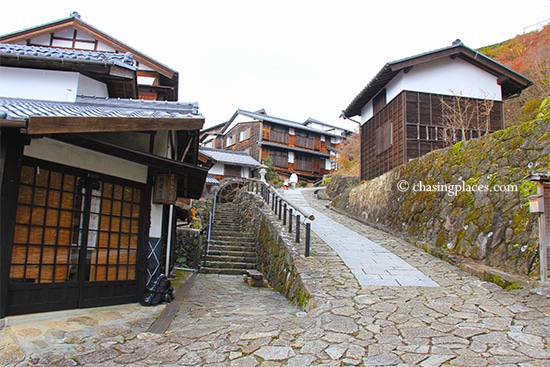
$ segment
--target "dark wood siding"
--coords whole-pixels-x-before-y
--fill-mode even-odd
[[[461,140],[464,133],[455,127],[449,128],[449,113],[453,113],[451,108],[444,106],[456,106],[459,102],[468,112],[469,120],[465,131],[466,139],[476,138],[503,128],[502,102],[496,101],[487,104],[484,100],[455,97],[408,91],[404,91],[390,102],[369,120],[361,126],[361,179],[366,180],[375,178],[407,161],[452,144],[446,137],[450,130],[455,130],[455,137]],[[490,113],[485,112],[487,107],[491,107]],[[391,131],[389,127],[391,122]]]
[[[133,302],[138,301],[138,259],[139,237],[148,221],[143,218],[144,185],[100,175],[90,174],[84,171],[28,158],[22,167],[13,235],[6,314],[26,313]]]
[[[403,97],[399,95],[391,101],[374,116],[361,126],[361,150],[362,154],[361,165],[361,179],[368,180],[376,177],[396,167],[404,162],[403,147]],[[379,137],[377,142],[377,130]],[[391,132],[391,136],[387,135]],[[382,138],[380,134],[384,135]]]
[[[503,128],[502,102],[492,102],[492,108],[488,116],[484,111],[486,104],[484,100],[463,98],[455,96],[447,96],[407,91],[405,95],[406,105],[405,115],[406,143],[406,161],[423,155],[434,150],[443,148],[454,143],[445,138],[449,133],[450,128],[449,118],[444,116],[451,113],[448,107],[443,105],[451,106],[461,103],[468,116],[466,139],[476,138]],[[463,140],[462,131],[456,131],[457,140]]]
[[[261,162],[260,155],[260,151],[258,146],[258,142],[261,138],[261,123],[256,121],[252,122],[240,123],[228,132],[225,136],[233,136],[233,144],[230,146],[226,146],[225,149],[239,151],[245,151],[252,157],[260,162]]]

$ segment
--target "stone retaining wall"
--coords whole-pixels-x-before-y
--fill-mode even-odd
[[[255,241],[258,260],[258,270],[262,272],[268,281],[270,286],[303,309],[307,310],[312,307],[312,293],[302,280],[299,269],[300,255],[293,247],[291,238],[285,235],[283,230],[274,216],[261,198],[256,195],[243,190],[234,201],[240,207],[241,229],[253,232]]]
[[[536,192],[535,184],[524,179],[532,171],[550,171],[550,99],[546,99],[538,120],[509,128],[478,139],[458,143],[451,147],[429,153],[368,182],[363,183],[346,191],[332,202],[334,208],[388,232],[400,235],[409,241],[443,258],[463,259],[466,263],[471,260],[480,265],[499,269],[504,273],[538,279],[539,272],[537,215],[529,213],[528,196]]]

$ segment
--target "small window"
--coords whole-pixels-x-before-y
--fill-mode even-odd
[[[376,155],[380,154],[386,151],[392,147],[393,142],[393,138],[392,133],[393,135],[392,122],[388,121],[380,127],[376,129],[375,133],[376,141]]]
[[[241,168],[240,166],[230,165],[225,165],[224,170],[224,175],[227,177],[241,177]]]
[[[379,94],[374,97],[373,102],[373,113],[376,114],[382,110],[386,105],[387,104],[386,99],[386,91],[384,88]]]
[[[230,136],[226,138],[226,146],[232,146],[234,144],[233,137],[234,136]]]
[[[250,129],[248,129],[241,131],[239,134],[239,141],[241,142],[250,138]]]

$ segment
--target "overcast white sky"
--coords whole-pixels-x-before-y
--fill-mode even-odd
[[[193,0],[136,2],[109,0],[48,0],[4,2],[1,6],[0,34],[6,34],[67,17],[74,11],[79,12],[83,21],[181,73],[179,101],[197,101],[208,126],[227,121],[238,108],[254,111],[264,107],[269,115],[302,122],[311,117],[333,125],[349,127],[355,126],[339,118],[339,114],[387,62],[447,46],[459,37],[467,47],[476,48],[510,39],[537,23],[550,20],[550,0],[464,0],[456,1],[432,0],[398,0],[388,1],[350,0],[281,0],[273,1],[251,0]]]

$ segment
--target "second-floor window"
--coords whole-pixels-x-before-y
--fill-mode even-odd
[[[272,160],[274,166],[284,168],[288,168],[288,153],[286,152],[273,151],[269,154]]]
[[[295,161],[294,164],[295,169],[300,171],[311,172],[313,171],[313,158],[309,156],[300,155],[296,155]]]
[[[309,149],[313,149],[314,145],[314,137],[306,132],[298,132],[297,130],[296,135],[296,146],[297,146]]]
[[[245,130],[244,130],[239,133],[239,142],[241,142],[245,140],[250,138],[250,132],[251,134],[250,128]]]
[[[270,132],[269,140],[275,142],[286,144],[288,144],[289,137],[288,131],[287,129],[278,127],[271,127]]]
[[[226,138],[226,147],[228,147],[234,144],[233,136],[230,136]]]

